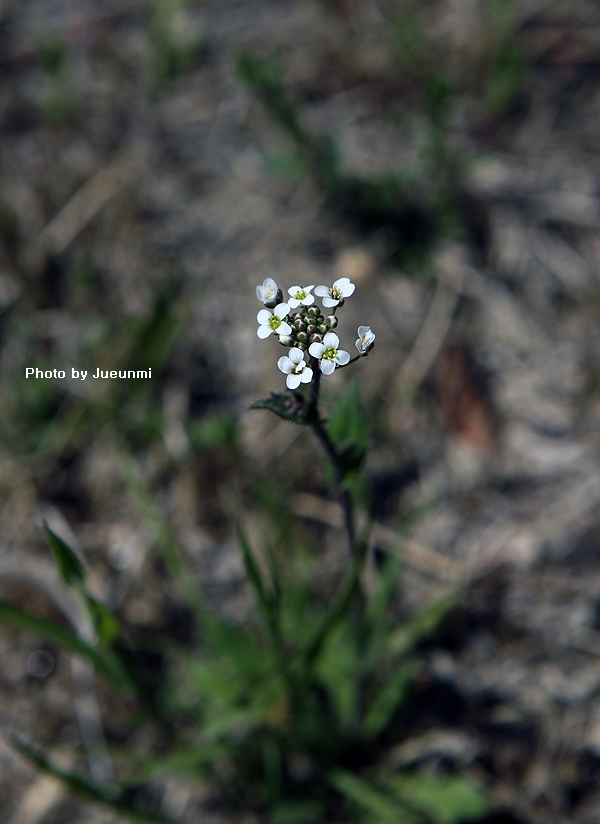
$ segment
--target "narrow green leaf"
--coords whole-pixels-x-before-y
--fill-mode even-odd
[[[441,780],[410,771],[393,777],[389,782],[399,799],[409,801],[411,806],[420,810],[435,824],[455,824],[459,822],[476,821],[485,815],[489,806],[487,795],[478,787],[462,775],[457,775]]]
[[[62,578],[68,586],[79,586],[83,584],[85,579],[85,573],[84,568],[80,560],[66,542],[53,531],[46,522],[44,522],[46,534],[50,547],[54,555],[59,572]]]
[[[48,619],[38,617],[18,607],[4,601],[0,601],[0,619],[40,637],[56,643],[88,659],[119,688],[124,689],[132,686],[131,680],[127,672],[115,654],[111,650],[97,649],[90,645],[68,630],[61,627]]]
[[[39,769],[61,780],[74,792],[85,797],[89,800],[108,808],[124,816],[130,820],[142,824],[170,824],[168,819],[148,813],[137,811],[117,796],[108,793],[94,786],[75,773],[63,770],[52,764],[47,757],[18,739],[13,739],[12,743],[15,748],[34,765]]]
[[[238,537],[242,550],[244,564],[247,575],[259,601],[260,606],[266,614],[270,614],[272,607],[272,602],[265,589],[261,574],[255,559],[247,537],[243,528],[238,522]]]
[[[369,430],[366,415],[361,403],[358,388],[358,382],[355,378],[348,386],[345,391],[339,399],[328,424],[328,433],[333,443],[341,454],[347,471],[357,469],[365,455],[368,444]]]
[[[392,824],[421,824],[425,819],[406,808],[403,803],[389,796],[368,782],[354,774],[344,770],[334,770],[328,777],[330,784],[344,796],[369,812],[377,816],[378,820]]]
[[[84,595],[85,603],[93,623],[99,644],[103,646],[109,646],[120,636],[120,624],[117,618],[104,604],[85,593]]]
[[[421,641],[433,633],[439,624],[446,616],[455,604],[457,597],[455,593],[446,594],[433,599],[404,623],[392,632],[389,637],[389,651],[396,655],[407,654]]]
[[[420,665],[418,661],[412,659],[397,665],[394,672],[387,678],[379,691],[372,700],[365,715],[364,722],[364,730],[367,736],[374,737],[384,730],[397,710],[406,698],[409,688],[417,673]]]

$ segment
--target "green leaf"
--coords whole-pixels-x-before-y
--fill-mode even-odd
[[[409,688],[417,673],[420,665],[418,661],[412,659],[396,665],[394,672],[387,677],[382,687],[372,700],[366,712],[364,720],[364,730],[367,736],[374,737],[384,730],[397,710],[406,698]]]
[[[441,621],[445,618],[456,602],[456,593],[446,594],[433,599],[407,621],[392,632],[389,637],[389,651],[396,655],[401,655],[410,652],[420,641],[425,639],[435,631]]]
[[[38,617],[18,607],[4,601],[0,601],[0,619],[40,637],[56,643],[88,659],[119,688],[124,689],[131,687],[132,683],[127,672],[116,655],[111,650],[96,649],[68,630],[61,627],[48,619]]]
[[[94,786],[75,773],[63,770],[52,764],[46,756],[18,739],[13,739],[12,744],[17,750],[39,769],[61,780],[73,791],[96,803],[109,808],[132,821],[142,824],[169,824],[168,819],[136,810],[117,796],[108,793]]]
[[[269,824],[312,824],[316,821],[321,821],[325,820],[325,812],[323,804],[317,800],[309,799],[301,799],[301,800],[281,802],[274,805],[271,809],[269,816]]]
[[[66,542],[53,531],[46,522],[44,522],[46,534],[50,547],[54,555],[59,572],[62,578],[68,586],[80,586],[84,583],[85,577],[85,573],[84,568],[80,560]]]
[[[99,644],[103,646],[109,646],[119,637],[121,629],[119,621],[113,613],[104,604],[86,593],[84,594],[85,603],[93,623]]]
[[[404,800],[421,811],[435,824],[456,824],[462,822],[478,820],[486,814],[489,804],[487,796],[482,790],[462,775],[452,776],[442,781],[434,778],[410,772],[394,776],[389,782],[400,800]]]
[[[328,424],[328,434],[333,443],[341,454],[347,471],[358,469],[365,455],[368,444],[369,430],[366,415],[360,400],[357,380],[355,379],[348,386],[338,401]]]
[[[344,770],[335,770],[328,776],[330,784],[344,796],[375,816],[379,821],[391,824],[421,824],[424,819],[405,807],[403,803],[391,797],[360,777]]]
[[[270,397],[265,399],[255,401],[250,408],[253,409],[268,409],[283,419],[299,424],[304,425],[311,424],[313,420],[309,413],[309,409],[308,402],[298,393],[290,392],[288,393],[271,393]]]

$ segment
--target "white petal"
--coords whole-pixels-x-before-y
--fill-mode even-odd
[[[268,324],[271,318],[271,313],[266,309],[261,309],[258,313],[256,319],[261,324]]]
[[[293,369],[294,365],[293,361],[287,356],[283,356],[279,358],[277,363],[278,367],[283,373],[288,374]]]
[[[313,342],[310,346],[308,351],[310,355],[318,359],[320,359],[326,347],[321,343],[317,342]]]
[[[338,350],[335,360],[338,365],[342,366],[348,363],[350,359],[350,355],[347,351],[343,350]]]
[[[347,277],[343,277],[338,279],[334,282],[333,286],[337,288],[341,288],[345,285],[350,283],[350,279]]]
[[[308,306],[314,303],[314,297],[311,293],[303,299],[302,304]]]
[[[301,287],[296,285],[297,286],[293,286],[288,289],[288,294],[291,296],[295,296],[295,295],[297,291],[301,291]]]
[[[289,313],[290,309],[289,305],[286,303],[282,303],[277,305],[274,310],[274,314],[281,319]]]
[[[281,322],[277,330],[277,334],[281,336],[282,335],[291,335],[292,329],[290,325],[285,322]]]
[[[351,283],[342,285],[343,286],[339,287],[343,298],[349,297],[355,290],[355,285]]]
[[[328,375],[332,374],[335,369],[335,363],[331,360],[321,360],[320,363],[321,370],[323,374]]]
[[[289,358],[294,364],[298,364],[302,361],[304,357],[304,352],[300,349],[295,347],[290,349],[289,354]]]
[[[288,302],[290,307],[293,308],[297,308],[301,303],[302,302],[294,298],[289,298]]]
[[[369,326],[359,326],[357,332],[360,339],[364,338],[362,337],[369,335],[367,334],[371,332],[371,327]]]
[[[304,291],[309,292],[314,288],[314,285],[312,285],[304,287]]]
[[[306,383],[308,383],[312,381],[313,374],[313,370],[307,367],[308,368],[305,368],[301,374],[301,382]]]
[[[324,285],[320,285],[315,288],[315,295],[319,296],[320,297],[325,297],[329,295],[329,287],[328,287]]]
[[[325,348],[330,348],[337,349],[339,345],[339,339],[337,335],[333,332],[328,332],[323,339],[323,344]]]
[[[273,331],[270,327],[265,325],[260,325],[257,330],[257,335],[260,339],[264,339],[270,335]]]
[[[340,300],[333,299],[329,297],[323,297],[322,302],[324,307],[329,308],[331,308],[338,305],[339,301]]]
[[[301,380],[301,376],[294,374],[288,374],[286,380],[286,384],[288,388],[293,390],[297,389],[300,384]]]

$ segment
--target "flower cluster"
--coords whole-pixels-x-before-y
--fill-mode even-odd
[[[257,313],[258,328],[257,334],[262,340],[273,334],[277,335],[281,344],[289,348],[289,354],[278,359],[278,367],[286,376],[286,386],[294,391],[302,383],[311,383],[317,362],[323,375],[331,375],[337,367],[342,367],[351,362],[350,354],[339,347],[339,336],[333,331],[338,325],[337,310],[343,306],[345,299],[354,293],[356,287],[346,276],[335,281],[332,286],[293,286],[288,289],[289,298],[284,303],[282,291],[273,279],[267,278],[262,285],[256,287],[257,298],[267,307]],[[356,345],[359,355],[352,360],[357,360],[359,356],[366,356],[374,344],[375,336],[369,326],[359,326]],[[315,295],[321,299],[323,311],[315,303]]]

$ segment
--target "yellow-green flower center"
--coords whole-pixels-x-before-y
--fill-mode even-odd
[[[342,298],[342,294],[340,289],[339,288],[334,286],[330,290],[330,294],[331,298],[335,300],[339,300]]]
[[[322,359],[331,360],[335,359],[337,352],[337,350],[333,347],[329,347],[324,350],[322,354]]]
[[[280,326],[282,321],[281,320],[277,315],[272,315],[269,321],[269,326],[270,324],[271,329],[275,330]]]

